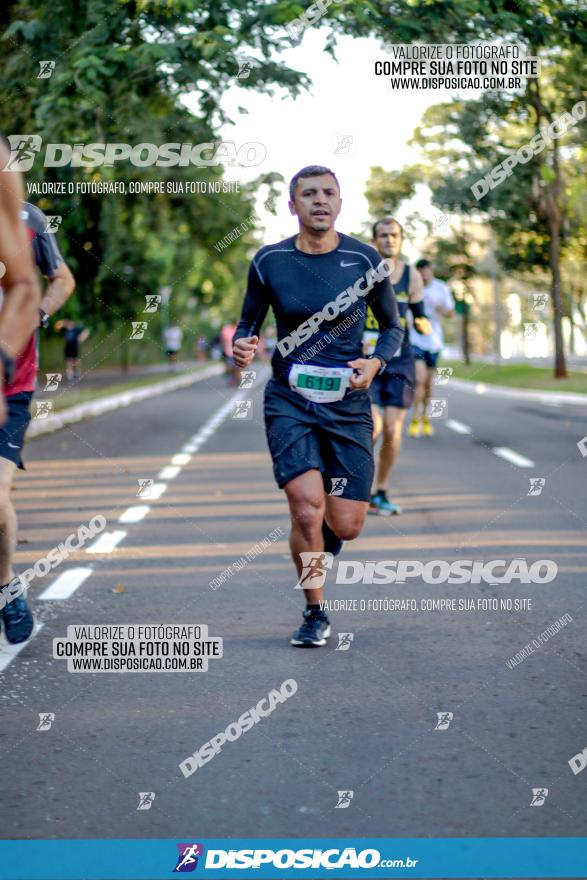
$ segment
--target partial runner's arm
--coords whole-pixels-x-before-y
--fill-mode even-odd
[[[423,301],[423,282],[419,271],[412,266],[410,266],[409,287],[409,294],[408,292],[409,303],[411,304]]]
[[[24,194],[22,179],[18,171],[0,171],[0,261],[3,265],[4,273],[0,281],[4,292],[4,301],[0,315],[0,347],[10,358],[15,359],[25,347],[39,323],[40,288],[33,260],[31,244],[25,225],[20,215]],[[8,150],[0,144],[0,169],[4,168],[9,158]]]
[[[49,232],[47,228],[47,219],[42,211],[34,206],[27,206],[29,213],[29,224],[36,233],[33,243],[33,249],[36,265],[40,272],[48,279],[49,283],[42,297],[40,308],[46,315],[52,315],[63,306],[75,289],[75,280],[63,258],[57,245],[55,233]]]
[[[253,259],[249,269],[247,290],[243,304],[241,316],[233,340],[233,355],[236,366],[242,369],[246,368],[253,360],[259,340],[259,333],[269,308],[269,300],[266,288],[260,277]]]
[[[404,332],[400,322],[398,307],[394,292],[388,277],[374,283],[372,290],[366,295],[366,303],[371,309],[379,326],[379,336],[372,356],[379,358],[384,366],[396,353],[401,344]]]
[[[409,304],[413,317],[415,330],[423,335],[428,335],[432,332],[432,328],[424,310],[423,287],[423,283],[421,275],[414,267],[410,267],[409,296]]]

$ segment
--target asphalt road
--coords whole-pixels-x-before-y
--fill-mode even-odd
[[[319,837],[584,836],[587,773],[574,775],[567,761],[586,747],[587,665],[583,627],[587,610],[585,537],[587,462],[576,445],[587,432],[587,408],[483,399],[443,386],[434,392],[449,403],[433,439],[405,439],[391,495],[405,507],[402,517],[369,517],[362,537],[344,548],[340,561],[499,559],[553,560],[559,568],[554,582],[539,584],[425,584],[420,577],[401,584],[336,584],[332,569],[328,590],[329,599],[417,599],[417,611],[362,610],[332,612],[333,638],[324,650],[295,650],[288,643],[303,606],[287,553],[287,504],[274,484],[261,421],[262,384],[243,394],[252,401],[252,419],[212,419],[235,393],[218,378],[71,427],[30,442],[14,495],[20,521],[17,566],[22,571],[99,513],[107,519],[106,533],[125,532],[109,553],[76,552],[46,577],[34,579],[30,591],[41,630],[18,654],[0,649],[2,726],[0,732],[3,834],[5,838],[98,838]],[[207,672],[71,673],[52,653],[52,639],[66,635],[67,625],[200,623],[224,640],[224,657],[210,661]],[[289,678],[297,681],[297,692],[186,780],[177,765]],[[531,599],[530,610],[420,611],[420,600],[443,599]],[[214,590],[209,582],[278,528],[285,534]],[[573,619],[511,670],[505,663],[565,613]],[[67,593],[71,569],[90,569],[69,598],[39,598],[57,581]],[[137,498],[139,479],[166,485],[159,498]],[[532,462],[526,467],[499,457],[493,449],[505,447]],[[143,505],[150,508],[138,522],[117,522],[127,509]],[[138,810],[139,792],[155,792],[151,808]],[[348,650],[336,650],[339,632],[354,634]],[[540,495],[528,495],[531,476],[545,479]],[[533,788],[549,790],[543,805],[531,806]],[[55,715],[49,730],[37,730],[41,712]],[[350,806],[337,808],[338,791],[353,791]],[[447,729],[434,729],[445,711],[453,716]]]

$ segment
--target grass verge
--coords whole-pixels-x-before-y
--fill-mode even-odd
[[[467,365],[460,361],[441,359],[439,366],[448,366],[453,368],[453,374],[455,378],[515,388],[561,392],[570,392],[587,394],[587,373],[577,372],[570,372],[567,379],[555,379],[551,368],[535,367],[523,364],[506,364],[498,365],[481,362],[473,362]]]
[[[53,401],[53,412],[58,412],[77,405],[127,391],[137,389],[145,386],[158,384],[165,381],[199,371],[199,369],[147,375],[120,381],[116,381],[106,385],[84,387],[62,390],[58,390],[54,392],[38,392],[34,395],[36,401],[42,400]]]

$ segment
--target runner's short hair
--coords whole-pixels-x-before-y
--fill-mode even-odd
[[[416,267],[417,269],[421,269],[425,267],[431,267],[431,264],[429,260],[425,259],[421,259],[416,262]]]
[[[329,174],[333,177],[340,192],[340,185],[335,173],[329,167],[318,165],[311,165],[303,168],[294,175],[291,180],[289,186],[289,191],[290,201],[294,202],[294,197],[299,179]]]
[[[388,216],[380,219],[375,222],[372,227],[372,237],[374,241],[377,235],[377,227],[381,224],[385,224],[387,225],[393,222],[399,226],[402,238],[404,238],[404,229],[402,225],[396,218],[392,216]]]

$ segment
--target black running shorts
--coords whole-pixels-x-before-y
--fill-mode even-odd
[[[411,358],[394,358],[383,373],[375,377],[370,388],[372,402],[379,407],[393,406],[397,408],[406,409],[410,408],[413,402],[415,383],[415,361]]]
[[[16,394],[5,396],[8,416],[6,422],[0,428],[0,457],[10,460],[20,468],[24,469],[21,456],[25,435],[31,418],[30,409],[33,392],[22,391]]]
[[[266,386],[264,400],[266,436],[272,458],[276,482],[281,489],[292,479],[312,469],[317,469],[321,472],[326,493],[352,500],[369,501],[374,471],[371,404],[368,391],[348,393],[343,400],[330,403],[313,403],[288,387],[284,382],[271,378]]]

